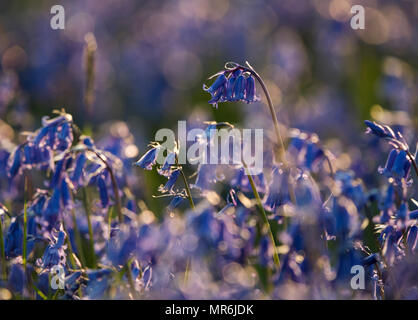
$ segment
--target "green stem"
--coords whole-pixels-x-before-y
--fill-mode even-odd
[[[74,258],[71,242],[69,236],[69,234],[66,227],[63,218],[62,222],[63,224],[63,228],[66,234],[66,241],[65,239],[67,246],[68,250],[68,254],[70,262],[74,270],[75,269],[77,268],[77,265]]]
[[[87,191],[85,187],[82,188],[83,196],[83,202],[86,214],[88,226],[89,238],[89,243],[91,259],[92,259],[93,267],[96,267],[96,258],[94,248],[94,236],[92,228],[91,220],[90,216],[91,216],[89,199],[88,198]]]
[[[273,103],[269,92],[264,82],[259,74],[250,66],[247,61],[248,68],[244,66],[237,64],[237,67],[241,68],[242,70],[250,73],[257,80],[261,87],[267,100],[267,104],[272,118],[273,119],[274,127],[278,143],[280,147],[279,153],[280,159],[284,166],[285,170],[289,170],[289,165],[286,158],[286,150],[283,138],[282,137],[279,124]],[[291,176],[289,172],[289,195],[292,203],[296,205],[296,198],[294,190],[293,181],[291,181]]]
[[[417,176],[418,178],[418,168],[416,163],[415,160],[414,156],[411,154],[409,150],[407,150],[407,154],[409,157],[412,163],[414,169]]]
[[[282,137],[279,124],[273,103],[269,92],[266,85],[265,84],[261,77],[252,67],[248,68],[240,65],[238,65],[240,68],[252,74],[254,77],[259,83],[262,89],[267,100],[268,106],[273,120],[275,132],[277,139],[278,144],[279,142],[280,148],[280,158],[283,163],[286,167],[288,167],[287,158],[286,160],[285,152],[286,150],[283,138]]]
[[[131,263],[128,261],[125,266],[127,278],[128,278],[129,285],[130,289],[133,299],[137,300],[139,298],[138,295],[137,291],[135,290],[135,286],[131,270],[129,264]]]
[[[122,210],[121,201],[119,193],[119,191],[116,179],[111,166],[109,164],[103,157],[100,153],[94,150],[91,150],[103,163],[108,171],[110,176],[113,190],[115,198],[115,203],[119,221],[119,224],[123,222]]]
[[[176,160],[175,158],[176,164],[179,168],[181,174],[185,187],[187,195],[190,205],[190,206],[193,210],[195,209],[195,205],[192,197],[190,188],[185,175],[182,168],[179,164],[178,160],[178,156],[176,154]]]
[[[82,267],[86,267],[87,263],[86,264],[86,259],[83,251],[83,247],[80,233],[78,229],[75,211],[73,208],[71,211],[72,215],[74,232],[76,244],[78,248],[79,258],[80,256],[80,261],[82,265]]]
[[[271,227],[265,211],[263,207],[262,202],[256,187],[253,179],[250,173],[249,173],[247,165],[243,163],[245,169],[253,192],[263,219],[268,231],[268,234],[272,243],[273,247],[273,256],[275,264],[279,269],[280,265],[280,262],[273,234],[271,230]]]

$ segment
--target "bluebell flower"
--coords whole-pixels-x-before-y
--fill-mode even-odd
[[[12,160],[11,165],[9,171],[9,175],[12,179],[18,174],[22,164],[22,147],[18,146],[10,158]]]
[[[23,228],[21,227],[17,218],[13,218],[9,226],[7,233],[5,237],[5,251],[6,257],[11,258],[15,257],[22,254],[23,242]]]
[[[123,266],[128,260],[136,247],[136,243],[138,235],[134,228],[126,228],[122,226],[117,233],[112,236],[107,245],[107,256],[114,266]]]
[[[414,253],[416,249],[417,245],[418,235],[418,226],[414,225],[413,225],[408,232],[406,244],[407,249],[410,253]]]
[[[5,236],[5,241],[4,245],[6,258],[14,258],[23,254],[23,222],[21,216],[12,218],[12,219],[7,232]],[[35,240],[34,228],[35,226],[34,221],[34,217],[29,217],[28,220],[27,246],[27,256],[31,253],[33,249]]]
[[[70,204],[71,196],[71,190],[70,183],[67,179],[63,179],[61,182],[61,186],[60,189],[62,202],[64,207],[66,207]]]
[[[28,203],[28,212],[33,212],[34,214],[38,216],[42,216],[44,212],[45,203],[47,202],[48,198],[48,192],[45,190],[37,190],[31,201],[31,202]]]
[[[382,254],[385,258],[386,263],[388,263],[390,267],[394,264],[396,257],[397,256],[399,252],[398,244],[399,235],[395,232],[391,232],[386,235],[384,243],[382,250]]]
[[[381,210],[380,221],[383,224],[388,222],[393,214],[395,197],[395,189],[393,184],[390,184],[387,189],[386,194],[384,198],[384,200],[379,206]]]
[[[205,191],[211,190],[213,186],[216,182],[220,180],[220,176],[219,178],[216,171],[218,165],[210,164],[204,164],[200,163],[197,170],[197,177],[195,183],[190,187],[195,188],[196,188],[204,192]]]
[[[389,126],[381,125],[371,122],[366,120],[365,122],[368,127],[367,133],[372,133],[379,137],[388,140],[389,142],[394,148],[399,150],[396,155],[394,151],[392,150],[387,160],[385,168],[379,168],[379,172],[386,174],[391,173],[394,178],[398,180],[403,179],[401,178],[407,179],[411,168],[411,162],[416,160],[410,155],[408,145],[400,132],[394,132]]]
[[[397,219],[401,220],[405,220],[407,218],[408,214],[408,207],[406,203],[404,201],[400,206],[398,210],[396,215]]]
[[[341,191],[342,194],[353,201],[359,210],[364,206],[367,200],[366,193],[364,189],[363,185],[360,179],[356,179],[353,172],[349,172],[338,170],[335,175],[335,179],[336,183]]]
[[[24,272],[23,265],[18,263],[13,263],[10,268],[8,282],[8,288],[13,292],[18,294],[23,295],[24,292],[26,288],[25,274]]]
[[[87,299],[104,299],[104,295],[108,288],[110,284],[113,271],[109,269],[100,269],[98,270],[91,270],[87,271],[87,275],[88,279],[87,284],[85,290]]]
[[[290,202],[289,186],[288,184],[289,178],[289,174],[287,170],[285,170],[278,166],[274,166],[272,170],[272,179],[265,197],[264,204],[267,210],[274,212],[281,206],[285,204]]]
[[[72,182],[77,186],[81,185],[82,184],[81,180],[83,172],[84,166],[87,160],[86,155],[83,153],[79,153],[81,154],[78,154],[76,162],[73,173],[71,177]]]
[[[353,277],[353,275],[351,272],[351,268],[355,265],[361,265],[362,261],[359,252],[352,247],[351,248],[351,244],[344,244],[340,249],[338,256],[338,264],[336,277],[335,281],[340,281],[345,282]]]
[[[407,159],[407,155],[406,151],[402,150],[401,150],[396,157],[393,164],[391,172],[396,177],[400,177],[407,178],[408,174],[409,174],[410,164],[410,159]]]
[[[368,256],[362,260],[363,267],[364,266],[369,266],[374,264],[378,262],[378,255],[376,254],[372,254]]]
[[[302,207],[303,206],[310,206],[313,208],[317,207],[319,209],[321,205],[321,200],[320,193],[318,187],[311,176],[307,173],[302,172],[296,179],[295,188],[295,197],[298,205]]]
[[[360,223],[359,219],[358,212],[354,204],[347,198],[342,197],[340,198],[333,198],[332,213],[335,219],[336,237],[345,240],[356,235],[360,230]]]
[[[325,151],[320,144],[318,136],[315,134],[300,131],[300,130],[295,129],[291,131],[291,138],[288,149],[294,160],[299,166],[307,169],[312,171],[321,161],[325,159]]]
[[[66,245],[64,245],[66,235],[61,226],[61,229],[56,237],[55,236],[50,240],[51,244],[47,247],[45,251],[42,259],[38,261],[38,264],[44,269],[50,268],[54,266],[59,265],[65,267],[66,263],[66,252],[65,254]]]
[[[106,183],[102,175],[97,178],[97,186],[98,186],[101,203],[103,208],[107,208],[107,207],[109,203],[109,198]]]
[[[170,176],[171,175],[171,171],[172,165],[176,164],[175,163],[176,157],[177,156],[176,152],[170,152],[167,156],[163,165],[159,171],[159,174],[166,176]]]
[[[171,211],[178,207],[183,201],[186,198],[183,196],[179,195],[175,195],[170,202],[168,208],[169,211]]]
[[[226,102],[243,101],[248,103],[257,101],[259,99],[256,94],[255,80],[251,74],[239,67],[232,69],[223,71],[211,77],[217,76],[217,77],[213,84],[208,88],[204,83],[203,90],[209,92],[213,98],[208,102],[217,108],[219,102]]]
[[[135,163],[134,164],[146,170],[151,170],[153,165],[157,162],[156,161],[157,157],[160,150],[160,146],[158,145],[153,145],[151,149],[146,153]]]
[[[364,121],[364,122],[368,128],[366,132],[368,133],[372,133],[381,138],[391,138],[395,139],[396,138],[395,134],[391,128],[389,126],[377,124],[377,123],[367,120]]]
[[[56,187],[53,191],[52,195],[49,199],[46,205],[46,207],[44,211],[44,217],[46,221],[48,221],[50,227],[52,228],[55,224],[58,218],[58,215],[60,211],[61,207],[61,191],[59,187]]]
[[[49,186],[50,188],[54,188],[58,185],[61,180],[61,177],[63,170],[65,159],[65,158],[56,162],[55,166],[55,170]]]
[[[81,284],[82,271],[76,271],[72,273],[65,277],[65,282],[64,280],[65,285],[65,289],[66,295],[70,298],[76,299],[75,298],[77,297],[75,295]]]
[[[411,211],[409,214],[410,219],[418,219],[418,208],[417,210]]]
[[[233,187],[239,188],[241,191],[246,192],[250,192],[252,191],[251,186],[249,182],[249,180],[244,168],[240,166],[240,168],[234,170],[234,175],[230,181],[230,185]],[[266,187],[264,175],[262,172],[256,175],[252,175],[252,177],[259,193],[263,193],[266,191]]]
[[[189,228],[193,230],[199,238],[199,248],[196,249],[199,254],[203,254],[212,248],[216,247],[221,239],[221,234],[222,228],[219,221],[216,218],[214,211],[212,207],[201,208],[201,211],[189,217],[189,220],[187,224]]]
[[[393,165],[397,156],[399,152],[397,149],[392,149],[390,153],[389,154],[386,164],[384,168],[380,167],[379,168],[379,173],[386,175],[384,176],[389,176],[392,170]]]
[[[163,186],[159,188],[159,191],[164,193],[167,192],[171,192],[175,183],[177,180],[180,174],[180,170],[174,170],[169,177],[169,178],[166,184]]]

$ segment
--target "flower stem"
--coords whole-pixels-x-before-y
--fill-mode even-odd
[[[285,169],[289,171],[289,165],[286,158],[286,150],[283,138],[282,137],[279,124],[273,103],[269,92],[264,82],[261,77],[251,66],[247,61],[248,67],[238,65],[236,66],[240,68],[244,71],[249,72],[257,80],[261,87],[267,100],[267,103],[273,120],[275,132],[276,133],[278,145],[280,146],[279,152],[279,156],[280,160],[283,164]],[[291,180],[291,176],[289,173],[289,195],[292,203],[296,205],[296,198],[294,189],[293,184]]]
[[[418,168],[414,157],[409,150],[407,150],[407,154],[409,157],[411,161],[415,171],[415,172],[418,177]]]
[[[181,166],[179,165],[177,153],[175,158],[176,164],[180,169],[179,169],[184,183],[188,199],[189,200],[190,206],[193,210],[195,209],[195,205],[192,197],[189,185],[187,181],[187,179],[185,175]]]
[[[97,157],[102,161],[109,173],[111,180],[113,191],[115,198],[115,203],[118,216],[119,223],[123,223],[122,209],[118,186],[117,183],[114,173],[111,166],[109,164],[103,157],[100,153],[94,150],[90,151],[94,152]]]
[[[85,209],[88,226],[89,238],[90,255],[92,260],[92,266],[96,268],[96,259],[94,247],[94,236],[92,228],[91,220],[90,216],[91,216],[89,199],[88,198],[87,191],[85,187],[82,188],[83,198],[83,204]]]
[[[75,237],[76,245],[78,249],[78,253],[80,258],[80,260],[82,267],[86,267],[86,259],[83,251],[83,247],[80,233],[77,225],[76,214],[74,208],[72,208],[71,211],[73,223],[74,233]]]
[[[284,141],[281,134],[280,129],[279,123],[277,117],[273,103],[267,87],[259,74],[251,67],[248,68],[243,66],[238,66],[241,68],[245,71],[250,72],[259,83],[262,89],[267,100],[268,106],[273,120],[275,132],[279,146],[280,146],[280,158],[286,168],[288,165],[285,154],[286,149],[285,148]]]
[[[66,238],[65,241],[67,245],[68,250],[68,254],[70,262],[73,268],[73,269],[77,269],[77,265],[74,257],[75,255],[73,251],[68,231],[65,225],[64,219],[62,219],[63,228],[66,234]]]
[[[243,163],[245,169],[253,192],[263,219],[265,224],[267,227],[269,236],[273,246],[273,256],[275,264],[278,269],[280,266],[280,262],[273,234],[271,230],[271,227],[265,211],[263,207],[262,202],[256,187],[253,179],[248,169],[247,164]]]
[[[127,278],[128,278],[129,285],[130,289],[133,299],[137,300],[139,298],[136,289],[135,291],[135,286],[132,274],[130,267],[130,262],[128,261],[125,266]]]

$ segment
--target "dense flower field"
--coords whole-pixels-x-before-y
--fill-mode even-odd
[[[177,140],[165,151],[161,141],[154,141],[154,130],[138,133],[134,121],[112,121],[99,128],[94,116],[102,117],[98,102],[106,106],[106,96],[113,104],[117,99],[94,91],[94,81],[103,84],[111,63],[98,53],[109,54],[109,42],[100,50],[100,40],[89,33],[84,44],[84,65],[80,66],[80,76],[85,83],[82,107],[48,108],[35,106],[49,93],[36,84],[61,79],[53,69],[49,74],[53,80],[44,80],[42,65],[20,73],[12,58],[3,58],[0,82],[0,299],[418,299],[418,210],[417,185],[418,181],[416,107],[416,72],[407,63],[389,55],[383,59],[384,71],[375,84],[392,111],[375,104],[368,112],[354,112],[338,88],[304,89],[303,79],[309,72],[309,55],[296,31],[302,19],[317,21],[308,11],[292,12],[278,43],[269,53],[275,63],[257,69],[262,62],[246,62],[247,57],[231,54],[242,60],[218,65],[197,63],[198,50],[185,51],[162,69],[167,81],[181,92],[163,94],[149,61],[156,65],[162,61],[152,41],[169,39],[166,28],[201,34],[201,23],[215,23],[216,19],[204,10],[206,16],[191,26],[192,16],[175,24],[167,15],[159,33],[143,33],[139,40],[148,50],[136,65],[132,44],[123,45],[122,70],[127,78],[140,77],[134,90],[129,79],[127,103],[143,101],[137,112],[158,129],[160,115],[179,121],[187,120],[187,129],[200,128],[203,135],[183,145]],[[219,164],[181,162],[181,151],[194,143],[205,150],[216,141],[210,130],[221,128],[227,132],[244,128],[264,129],[262,173],[252,174],[245,161]],[[356,37],[331,12],[315,39],[318,60],[331,58],[335,63],[325,71],[344,74],[345,59],[353,52],[342,52],[341,41],[347,41],[347,46],[361,50],[360,40],[375,47],[378,35]],[[200,105],[192,111],[179,107],[180,112],[165,111],[161,104],[167,98],[174,106],[194,87]],[[173,74],[172,64],[187,70],[189,61],[192,76]],[[126,64],[138,68],[143,67],[143,77],[128,72]],[[101,15],[112,22],[111,9],[105,5]],[[289,7],[278,4],[267,9],[283,13]],[[388,36],[384,43],[402,48],[402,36],[394,45]],[[69,102],[77,102],[70,92],[62,92]],[[320,84],[320,71],[312,71],[314,80]],[[31,43],[38,55],[44,45]],[[333,49],[326,52],[321,48],[325,42]],[[226,23],[236,34],[231,17]],[[316,15],[325,15],[316,3]],[[259,43],[257,26],[253,42]],[[32,107],[25,100],[33,94]],[[242,14],[251,15],[251,8],[246,8]],[[44,51],[59,49],[45,45]],[[354,90],[360,97],[363,89]],[[49,68],[61,68],[59,63]],[[155,12],[151,5],[147,12]]]

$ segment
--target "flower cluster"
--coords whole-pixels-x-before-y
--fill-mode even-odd
[[[418,230],[418,203],[413,197],[416,162],[405,137],[388,126],[367,121],[368,132],[389,142],[392,147],[385,166],[376,169],[386,184],[380,188],[365,180],[354,166],[349,169],[339,167],[339,155],[325,149],[317,134],[298,129],[289,129],[283,157],[276,156],[275,146],[265,153],[263,172],[251,176],[245,163],[221,164],[199,163],[196,168],[179,163],[178,145],[165,151],[164,145],[154,142],[138,161],[132,162],[138,151],[126,125],[118,124],[124,134],[106,136],[96,142],[89,136],[82,134],[69,114],[60,110],[55,118],[44,118],[40,129],[27,134],[25,142],[0,150],[0,169],[10,184],[6,186],[0,183],[0,192],[10,194],[11,187],[24,190],[24,195],[0,204],[0,256],[0,289],[9,291],[13,298],[62,299],[197,299],[328,298],[407,299],[416,297],[416,278]],[[227,66],[210,87],[204,89],[212,94],[211,104],[227,101],[243,101],[252,102],[256,100],[254,79],[257,75],[253,69],[234,64]],[[154,203],[148,206],[138,184],[145,183],[148,173],[161,181]],[[219,127],[234,128],[227,122],[209,122],[196,141],[203,151],[215,143],[211,130]],[[352,266],[364,266],[366,289],[360,291],[349,291]],[[51,271],[57,266],[63,271],[64,287],[57,291],[51,285]],[[169,205],[164,205],[160,199],[170,197]]]
[[[256,87],[253,74],[248,69],[238,66],[237,66],[218,73],[210,78],[217,77],[216,79],[210,87],[203,85],[203,89],[211,94],[212,99],[208,102],[217,108],[219,102],[230,102],[243,101],[249,103],[259,100],[256,94]]]

